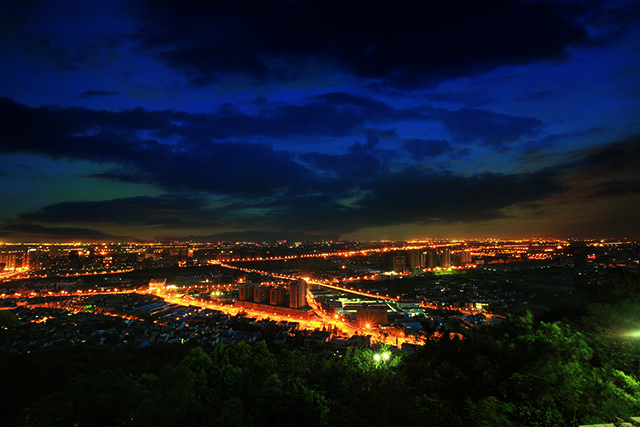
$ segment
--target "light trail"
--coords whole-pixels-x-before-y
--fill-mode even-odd
[[[336,328],[342,332],[346,331],[348,335],[371,335],[374,342],[380,342],[388,345],[401,347],[403,343],[417,344],[419,345],[423,343],[413,337],[399,336],[390,336],[381,331],[369,328],[360,328],[356,326],[340,320],[325,312],[320,308],[310,292],[308,292],[309,298],[308,303],[313,310],[316,316],[320,317],[323,321],[320,326],[326,327],[330,326]],[[341,291],[382,300],[395,301],[400,299],[366,292],[349,289],[313,280],[307,277],[302,278],[284,275],[280,275],[268,272],[238,267],[218,262],[215,263],[224,267],[252,273],[257,273],[281,279],[296,280],[302,279],[309,283]]]
[[[218,261],[214,263],[226,268],[233,269],[250,273],[256,273],[282,279],[293,280],[304,280],[309,283],[329,288],[340,291],[373,298],[378,299],[392,301],[397,301],[400,299],[386,295],[386,296],[353,289],[330,284],[324,282],[313,280],[308,277],[301,277],[282,275],[260,270],[251,269],[235,266]]]

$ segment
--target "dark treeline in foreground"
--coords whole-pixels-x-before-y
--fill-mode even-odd
[[[45,426],[354,426],[567,426],[606,422],[640,414],[640,282],[636,275],[616,273],[607,289],[584,289],[591,297],[600,301],[578,309],[554,311],[538,318],[529,315],[511,316],[498,325],[477,327],[462,339],[453,336],[430,341],[412,354],[393,353],[388,360],[373,358],[388,349],[378,348],[349,350],[344,358],[323,357],[308,350],[269,348],[265,343],[220,345],[207,349],[172,346],[130,350],[117,347],[56,349],[21,355],[1,355],[2,382],[0,400],[4,425]]]

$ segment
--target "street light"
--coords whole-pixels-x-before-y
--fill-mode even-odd
[[[382,361],[385,365],[387,363],[391,356],[389,352],[385,352],[383,353],[378,353],[374,354],[373,358],[375,363],[378,364]]]

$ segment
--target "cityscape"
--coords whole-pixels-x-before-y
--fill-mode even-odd
[[[640,0],[367,1],[363,0],[94,0],[7,0],[0,2],[0,392],[0,425],[11,427],[161,427],[166,426],[301,427],[547,427],[640,426],[640,42]]]
[[[0,338],[0,354],[13,357],[79,348],[118,348],[129,351],[175,346],[202,351],[223,346],[266,344],[270,352],[304,351],[322,360],[351,360],[357,352],[368,351],[373,366],[398,363],[423,348],[445,342],[469,341],[476,330],[497,329],[521,315],[547,316],[558,311],[584,310],[593,295],[606,294],[616,279],[611,272],[622,272],[636,284],[626,292],[639,292],[640,243],[632,241],[531,239],[527,240],[435,240],[423,241],[249,242],[93,243],[43,243],[3,244],[0,248],[0,311],[3,322]]]
[[[383,343],[401,349],[421,344],[415,336],[425,333],[424,322],[444,328],[450,326],[443,321],[454,318],[459,326],[467,327],[504,318],[504,314],[538,306],[539,310],[570,301],[576,303],[582,298],[574,287],[575,272],[579,271],[584,282],[601,282],[607,269],[616,268],[638,273],[640,249],[635,241],[559,241],[548,239],[511,241],[452,241],[410,242],[234,243],[62,244],[4,245],[0,251],[1,303],[4,310],[29,309],[25,313],[52,308],[120,317],[131,320],[159,322],[170,329],[180,326],[186,335],[179,339],[184,341],[192,331],[184,328],[192,321],[196,324],[203,319],[241,317],[254,326],[257,320],[281,324],[284,339],[293,329],[335,346],[355,337],[365,339],[368,345]],[[552,294],[529,284],[518,287],[512,279],[531,281],[541,271],[551,271],[545,281],[553,280]],[[49,316],[31,314],[31,321],[42,324]],[[27,350],[14,340],[8,350],[23,352]],[[176,342],[172,331],[168,342]],[[36,347],[52,343],[30,343]]]

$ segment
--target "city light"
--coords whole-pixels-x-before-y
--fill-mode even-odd
[[[381,353],[375,353],[373,357],[373,358],[376,363],[376,364],[382,362],[386,364],[390,359],[391,355],[389,352],[385,351]]]

